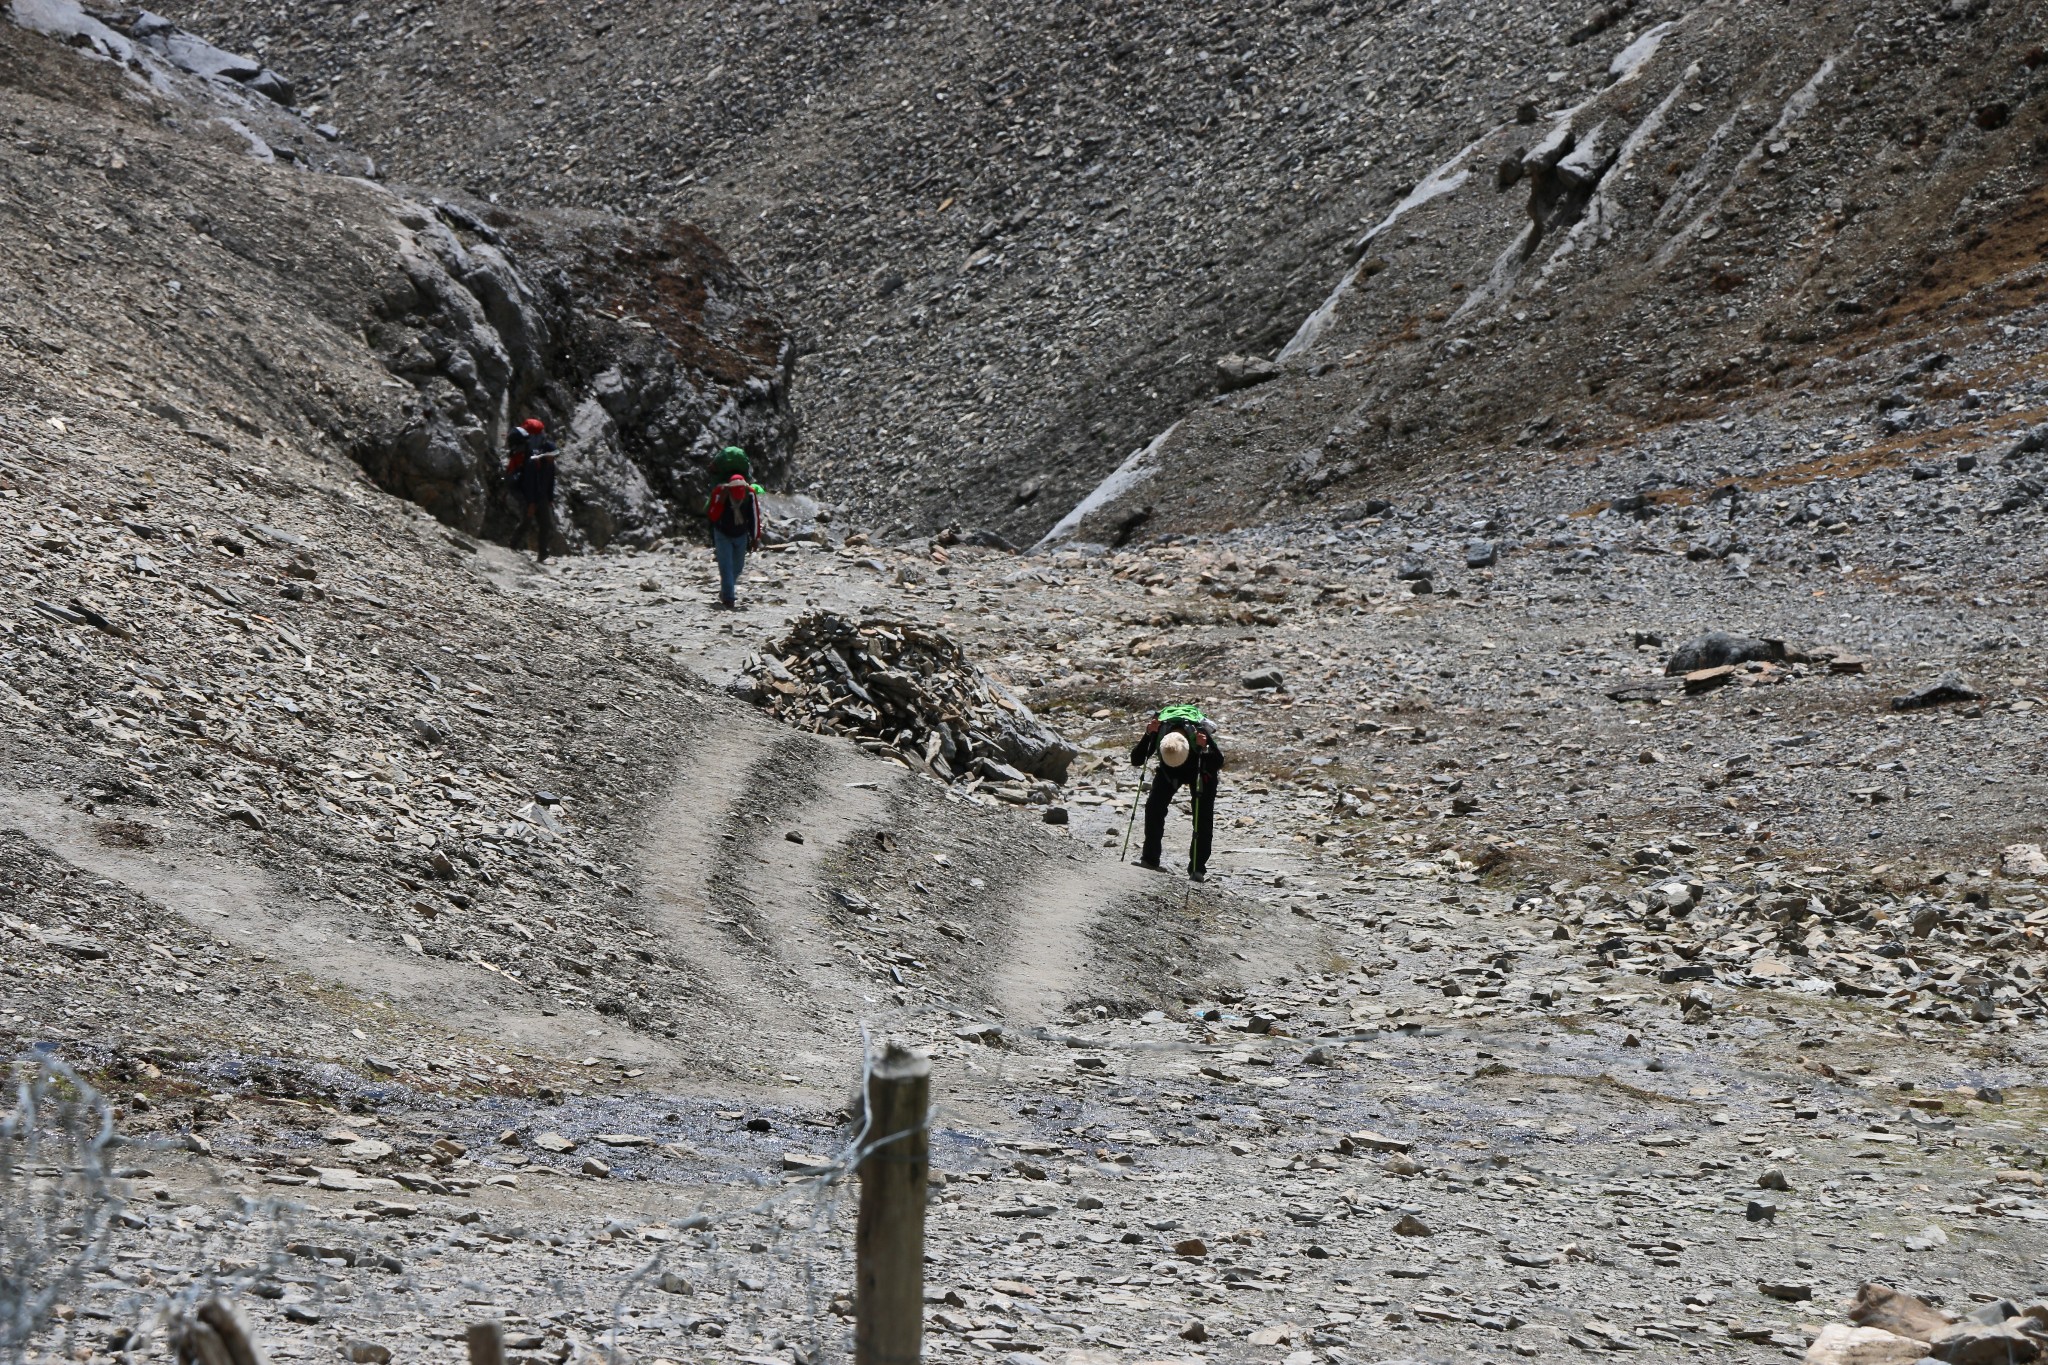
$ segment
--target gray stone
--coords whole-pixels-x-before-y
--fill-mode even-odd
[[[171,29],[156,36],[151,41],[181,70],[204,77],[246,82],[255,80],[263,71],[262,64],[254,59],[229,52],[181,30]]]
[[[1665,668],[1666,676],[1679,676],[1704,670],[1756,661],[1777,661],[1785,658],[1784,642],[1711,631],[1689,639],[1675,649]]]
[[[1874,1328],[1832,1323],[1824,1326],[1807,1351],[1805,1358],[1807,1365],[1912,1365],[1925,1357],[1926,1343]]]
[[[1000,1218],[1041,1218],[1049,1216],[1058,1210],[1051,1204],[1023,1204],[998,1207],[990,1210],[991,1215]]]
[[[2036,1321],[2032,1318],[2016,1317],[1993,1325],[1970,1320],[1955,1324],[1936,1333],[1929,1345],[1929,1356],[1948,1365],[2014,1365],[2039,1359],[2042,1340],[2026,1329]]]
[[[1563,1329],[1552,1324],[1528,1323],[1515,1329],[1508,1338],[1509,1349],[1518,1356],[1526,1358],[1555,1360],[1564,1358],[1566,1335]]]
[[[1281,374],[1280,367],[1266,359],[1230,353],[1217,360],[1217,385],[1219,392],[1229,393],[1273,380]]]
[[[295,103],[295,88],[289,80],[273,70],[265,68],[244,82],[247,88],[266,97],[283,106],[289,107]]]
[[[1954,703],[1975,701],[1981,699],[1981,694],[1970,686],[1957,673],[1947,673],[1928,684],[1892,699],[1891,708],[1895,711],[1907,711]]]
[[[2048,423],[2042,423],[2032,428],[2015,441],[2007,453],[2007,459],[2048,449]]]

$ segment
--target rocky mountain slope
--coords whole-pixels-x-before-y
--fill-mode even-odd
[[[40,252],[37,271],[10,254],[0,286],[0,329],[16,358],[0,391],[0,505],[8,586],[3,690],[11,931],[38,954],[38,1033],[103,1061],[142,1046],[215,1048],[363,1064],[363,1050],[310,1049],[294,1010],[253,990],[267,979],[320,1019],[322,993],[367,988],[402,1005],[406,1021],[369,1052],[381,1073],[421,1079],[493,1034],[529,1053],[592,1046],[558,1019],[571,1014],[644,1072],[667,1039],[767,1004],[745,954],[771,935],[752,907],[782,902],[731,867],[738,860],[841,885],[849,918],[874,878],[970,846],[1001,892],[930,874],[912,941],[920,963],[1001,951],[1001,905],[1023,882],[999,872],[1009,856],[1039,858],[1050,830],[1017,830],[870,772],[845,775],[868,797],[846,797],[832,750],[793,739],[659,652],[614,639],[555,594],[521,588],[522,561],[465,535],[380,487],[319,424],[330,416],[398,419],[408,401],[347,310],[390,288],[417,297],[400,248],[414,232],[459,249],[444,217],[376,186],[256,159],[215,133],[178,91],[150,94],[120,66],[11,26],[0,54],[0,98],[19,156],[7,165],[6,242]],[[160,961],[165,1007],[144,1021],[127,1019],[128,974]],[[698,1075],[755,1064],[702,1041],[659,1067]],[[184,998],[181,971],[233,983]],[[312,243],[327,272],[307,271],[285,253]],[[852,1028],[815,1010],[799,1034]],[[940,931],[977,909],[972,941]],[[81,979],[65,960],[119,964]],[[963,965],[949,979],[1000,979]]]
[[[1929,266],[1955,297],[1919,320],[1834,309],[1862,353],[1812,368],[1818,396],[1710,394],[1696,416],[1593,439],[1596,406],[1485,461],[1314,465],[1169,505],[1157,490],[1199,484],[1198,447],[1165,440],[1054,547],[1019,557],[985,536],[883,537],[834,517],[755,557],[745,615],[711,611],[709,551],[671,536],[699,440],[789,431],[782,312],[689,228],[384,185],[274,42],[245,58],[154,17],[15,0],[0,38],[0,888],[0,1053],[75,1063],[130,1146],[30,1164],[108,1220],[33,1347],[87,1365],[169,1360],[160,1314],[224,1290],[275,1359],[459,1359],[464,1321],[501,1320],[517,1365],[595,1357],[816,1365],[848,1350],[850,1089],[871,1036],[927,1049],[940,1105],[926,1321],[931,1358],[1094,1365],[1163,1360],[1548,1360],[1583,1354],[1826,1361],[1882,1280],[1925,1294],[1884,1350],[2028,1351],[2042,1332],[2042,1069],[2048,870],[2038,814],[2047,324],[2022,234]],[[1125,747],[1162,700],[1208,710],[1230,755],[1207,884],[1118,860],[1140,786]],[[1388,228],[1309,342],[1179,428],[1241,449],[1247,481],[1379,369],[1313,371],[1369,317]],[[524,402],[573,434],[575,554],[543,568],[499,545],[480,441]],[[1493,203],[1560,211],[1580,147],[1608,145],[1578,122]],[[1569,51],[1597,82],[1649,18],[1619,7]],[[1326,24],[1411,21],[1397,8],[1245,17],[1239,43]],[[1967,46],[2010,17],[1963,6],[1889,33]],[[1593,107],[1611,114],[1670,74],[1643,43]],[[389,453],[407,431],[463,454],[438,481]],[[1402,234],[1477,200],[1466,180],[1397,220]],[[0,1161],[0,1198],[54,1192]],[[861,41],[896,43],[908,10],[878,15]],[[88,1220],[52,1218],[59,1256]],[[1797,64],[1755,88],[1798,94]]]
[[[1679,438],[1679,422],[1739,412],[1842,425],[1871,441],[1953,421],[1980,404],[1938,374],[1951,354],[2004,341],[1997,320],[2044,297],[2041,233],[2048,127],[2042,15],[2026,7],[1897,5],[1794,14],[1708,5],[1648,30],[1613,58],[1605,89],[1494,128],[1452,157],[1359,244],[1359,259],[1264,371],[1265,387],[1196,409],[1067,517],[1061,532],[1101,536],[1153,514],[1161,525],[1246,521],[1290,504],[1352,502],[1377,493],[1392,471],[1498,476],[1542,452]]]
[[[403,174],[452,180],[510,203],[676,212],[703,222],[757,267],[819,352],[806,366],[807,473],[881,522],[983,521],[1025,541],[1045,531],[1135,450],[1191,414],[1146,466],[1170,471],[1103,531],[1154,505],[1163,526],[1248,518],[1280,488],[1369,487],[1374,472],[1513,444],[1593,440],[1757,391],[1833,385],[1828,366],[1875,326],[2025,273],[2027,197],[2041,179],[2040,13],[2014,1],[1944,5],[1902,0],[1808,11],[1734,3],[1468,7],[1404,4],[1041,6],[1024,13],[945,4],[759,5],[743,12],[678,10],[636,0],[578,11],[468,1],[359,16],[339,6],[278,17],[239,0],[198,0],[173,12],[259,52]],[[1228,354],[1283,360],[1288,376],[1245,411],[1202,407]]]
[[[213,69],[230,57],[159,20],[107,27],[69,5],[39,2],[21,14],[105,61],[78,63],[48,41],[11,40],[0,61],[17,154],[6,169],[7,341],[16,353],[57,357],[73,372],[118,371],[99,393],[219,451],[261,461],[288,444],[318,458],[346,458],[456,530],[501,539],[516,531],[517,509],[498,478],[509,425],[534,414],[551,423],[562,446],[562,548],[658,538],[701,507],[709,455],[725,442],[745,442],[772,480],[787,467],[796,436],[787,397],[792,345],[750,284],[702,231],[678,222],[639,222],[565,211],[529,217],[396,192],[359,174],[367,165],[314,123]],[[78,307],[75,292],[119,305]]]

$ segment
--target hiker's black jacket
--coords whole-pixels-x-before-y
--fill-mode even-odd
[[[550,504],[555,496],[557,447],[545,434],[534,435],[515,430],[513,448],[515,453],[523,452],[526,458],[512,478],[513,487],[523,502],[531,504]]]
[[[1193,756],[1205,778],[1215,777],[1223,765],[1224,756],[1216,737],[1216,728],[1213,722],[1203,721],[1198,724],[1182,721],[1164,721],[1157,732],[1148,731],[1141,735],[1131,754],[1132,766],[1140,766],[1157,753],[1159,741],[1164,734],[1177,731],[1187,736]],[[1196,745],[1194,736],[1197,731],[1207,737],[1207,745]]]

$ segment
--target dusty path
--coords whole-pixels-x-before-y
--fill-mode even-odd
[[[573,1018],[543,1007],[535,993],[492,973],[475,972],[469,965],[413,952],[396,934],[372,935],[314,900],[280,887],[262,868],[223,854],[207,830],[159,815],[153,821],[164,842],[148,850],[110,846],[95,836],[93,819],[47,792],[0,789],[0,828],[17,831],[72,864],[168,908],[206,935],[218,937],[284,971],[304,974],[316,984],[384,999],[455,1031],[564,1055],[596,1050],[657,1069],[671,1054],[663,1041],[603,1019]]]
[[[528,555],[493,545],[481,546],[476,560],[504,591],[572,602],[595,621],[644,645],[672,654],[695,672],[719,685],[732,681],[764,639],[782,636],[791,621],[817,608],[853,614],[885,602],[887,577],[879,551],[865,549],[831,552],[805,543],[752,554],[740,586],[745,612],[724,612],[713,607],[717,575],[708,548],[677,545],[656,551],[553,560],[539,570]],[[890,611],[905,610],[901,602],[889,602]]]
[[[952,829],[931,804],[939,790],[841,740],[763,730],[746,718],[709,723],[683,747],[688,759],[666,793],[650,807],[634,859],[652,926],[693,967],[710,997],[696,1027],[717,1028],[763,1081],[841,1079],[860,1027],[909,1026],[913,1014],[873,942],[851,941],[827,917],[835,902],[834,865],[898,823]],[[1079,809],[1064,856],[1027,858],[976,894],[976,970],[947,991],[955,1013],[993,1012],[1018,1029],[1057,1026],[1073,1003],[1128,994],[1131,950],[1123,929],[1103,924],[1110,908],[1125,905],[1139,924],[1167,918],[1162,907],[1183,901],[1181,880],[1140,872],[1097,844],[1127,812],[1108,806]],[[808,545],[756,557],[749,568],[750,613],[715,613],[694,589],[709,560],[694,548],[608,555],[538,573],[522,557],[489,546],[482,552],[503,588],[571,602],[607,626],[659,647],[716,684],[735,678],[747,656],[809,609],[857,612],[880,605],[892,614],[931,620],[959,603],[945,592],[916,597],[891,589],[871,551],[824,552]],[[1012,813],[976,813],[1001,824],[1021,819]],[[1182,967],[1199,954],[1181,951]]]
[[[848,744],[795,734],[771,736],[765,747],[756,727],[712,724],[688,747],[694,761],[650,813],[642,848],[643,889],[656,931],[694,963],[745,1040],[745,1049],[760,1066],[812,1078],[825,1068],[840,1076],[858,1019],[877,997],[847,972],[822,911],[830,880],[824,866],[847,841],[868,836],[886,809],[888,789],[905,778],[901,769],[863,756]]]
[[[1093,858],[1061,868],[1048,869],[1044,878],[1030,883],[1014,916],[1013,938],[989,995],[1007,1019],[1024,1026],[1043,1026],[1061,1012],[1062,1005],[1085,988],[1093,961],[1088,934],[1103,906],[1132,889],[1142,874]]]
[[[837,861],[885,837],[894,823],[921,817],[902,808],[918,779],[841,741],[788,733],[764,746],[751,728],[712,724],[689,747],[693,762],[649,816],[642,846],[643,893],[657,932],[700,970],[728,1029],[739,1023],[744,1051],[763,1072],[813,1081],[844,1073],[848,1043],[863,1026],[904,1021],[905,1003],[871,945],[850,944],[826,914],[839,892]],[[1104,953],[1126,945],[1118,925],[1104,923],[1116,909],[1142,924],[1170,917],[1187,899],[1178,879],[1145,872],[1078,843],[1063,854],[1032,861],[986,890],[976,937],[984,967],[979,979],[954,983],[961,1009],[979,1000],[1014,1029],[1056,1028],[1075,1004],[1118,990]]]

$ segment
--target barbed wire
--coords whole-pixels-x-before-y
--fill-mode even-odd
[[[181,1286],[130,1286],[118,1278],[96,1282],[91,1277],[111,1271],[110,1258],[124,1232],[145,1230],[150,1220],[133,1209],[127,1187],[150,1172],[129,1162],[184,1148],[184,1139],[139,1140],[118,1130],[116,1107],[64,1060],[39,1050],[12,1062],[7,1078],[14,1102],[0,1125],[0,1360],[19,1365],[38,1342],[55,1330],[60,1354],[75,1351],[86,1302],[113,1289],[114,1301],[96,1315],[110,1324],[101,1347],[129,1360],[198,1321],[194,1315],[209,1301],[231,1300],[278,1273],[290,1258],[286,1248],[304,1208],[286,1201],[235,1194],[227,1219],[215,1223],[187,1261],[189,1281]],[[242,1233],[262,1228],[265,1243],[250,1261]]]
[[[0,1358],[20,1362],[31,1340],[49,1325],[59,1308],[75,1296],[104,1247],[121,1201],[114,1191],[110,1157],[117,1144],[113,1110],[61,1060],[38,1052],[13,1068],[9,1078],[13,1101],[0,1127]]]
[[[88,1344],[127,1363],[169,1344],[191,1365],[215,1365],[201,1348],[211,1324],[239,1300],[286,1298],[286,1315],[301,1323],[429,1313],[451,1321],[474,1315],[481,1292],[499,1297],[505,1285],[439,1269],[439,1253],[464,1244],[465,1213],[425,1244],[404,1248],[405,1261],[353,1246],[363,1229],[340,1234],[341,1221],[364,1216],[219,1186],[220,1200],[177,1208],[135,1203],[128,1184],[151,1173],[113,1163],[190,1146],[182,1137],[137,1141],[118,1132],[115,1109],[63,1061],[38,1054],[15,1063],[15,1104],[0,1132],[0,1208],[5,1214],[0,1363],[21,1365],[34,1345],[44,1354],[71,1354],[88,1319],[107,1336]],[[525,1303],[505,1316],[534,1323],[559,1343],[546,1360],[624,1365],[645,1357],[647,1333],[722,1336],[729,1347],[755,1341],[800,1365],[831,1365],[850,1350],[852,1255],[837,1239],[849,1232],[849,1188],[865,1161],[906,1138],[958,1126],[965,1117],[941,1101],[918,1126],[878,1135],[865,1101],[877,1058],[875,1030],[908,1025],[907,1019],[862,1024],[858,1095],[834,1154],[782,1177],[778,1188],[727,1207],[712,1207],[702,1193],[657,1194],[634,1216],[608,1219],[598,1244],[653,1246],[618,1271],[529,1266]],[[1003,1046],[991,1049],[998,1079],[1042,1045],[1148,1057],[1219,1052],[1217,1041],[1090,1037],[1051,1023],[1004,1026]],[[150,1265],[128,1259],[120,1270],[108,1263],[132,1233],[139,1243],[169,1221],[179,1242]],[[510,1226],[492,1241],[533,1240],[542,1250],[569,1245],[554,1235]],[[1356,1031],[1288,1044],[1374,1041],[1382,1033]],[[1126,1077],[1096,1073],[1110,1091]],[[658,1307],[665,1292],[676,1294],[675,1307]],[[379,1265],[390,1274],[350,1275]]]
[[[138,1142],[118,1132],[115,1109],[66,1063],[38,1054],[14,1064],[15,1104],[0,1131],[0,1331],[0,1362],[21,1365],[31,1353],[69,1355],[78,1345],[79,1324],[89,1319],[107,1324],[107,1339],[92,1343],[126,1361],[168,1343],[193,1365],[206,1365],[233,1331],[214,1327],[238,1298],[280,1298],[283,1281],[306,1286],[305,1310],[340,1302],[375,1314],[422,1307],[416,1295],[450,1317],[462,1314],[474,1282],[426,1275],[391,1258],[392,1279],[361,1284],[328,1270],[329,1253],[341,1253],[354,1269],[366,1263],[317,1237],[299,1240],[301,1226],[330,1216],[299,1201],[234,1192],[229,1214],[192,1220],[200,1236],[177,1251],[181,1283],[159,1284],[146,1271],[137,1283],[100,1279],[124,1234],[143,1234],[160,1220],[132,1207],[128,1180],[149,1175],[143,1168],[116,1169],[113,1153],[175,1152],[188,1145],[182,1138]],[[842,1223],[849,1180],[873,1154],[934,1125],[936,1113],[914,1128],[877,1136],[863,1102],[838,1153],[762,1198],[731,1208],[696,1207],[666,1219],[611,1220],[599,1239],[619,1242],[659,1222],[663,1241],[616,1284],[603,1311],[604,1330],[589,1347],[567,1324],[580,1319],[593,1287],[556,1274],[543,1286],[550,1300],[539,1313],[564,1325],[564,1365],[594,1354],[610,1365],[625,1365],[628,1308],[662,1282],[679,1249],[703,1257],[710,1282],[723,1282],[726,1312],[715,1326],[766,1334],[777,1311],[809,1328],[793,1349],[797,1365],[821,1365],[836,1355],[827,1324],[836,1308],[835,1282],[850,1281],[850,1263],[836,1277],[822,1248]],[[794,1292],[794,1300],[775,1300],[736,1257],[729,1243],[753,1228],[761,1235],[746,1251],[782,1262],[781,1287]],[[863,1025],[860,1094],[865,1098],[874,1060],[871,1031]]]
[[[797,1359],[806,1365],[818,1365],[830,1357],[828,1344],[817,1329],[829,1312],[822,1304],[820,1261],[816,1251],[841,1211],[848,1177],[856,1176],[867,1159],[909,1137],[932,1131],[944,1111],[933,1107],[919,1125],[877,1137],[873,1135],[873,1116],[866,1106],[876,1053],[870,1026],[864,1021],[860,1028],[862,1060],[853,1130],[837,1155],[821,1166],[751,1206],[715,1212],[698,1208],[677,1229],[699,1232],[703,1248],[717,1259],[723,1244],[717,1229],[762,1219],[778,1243],[790,1229],[788,1210],[793,1204],[808,1203],[804,1249],[793,1270],[804,1299],[802,1319],[813,1326],[811,1338],[796,1350]],[[658,1249],[622,1286],[612,1305],[611,1328],[605,1341],[607,1365],[621,1365],[618,1343],[627,1299],[662,1270],[666,1251]],[[754,1311],[745,1315],[756,1320],[763,1316],[758,1298],[748,1300]],[[767,1250],[786,1263],[773,1242]]]

